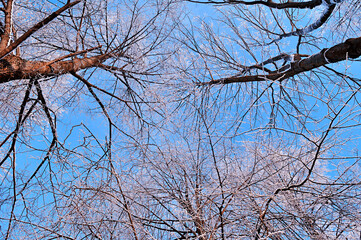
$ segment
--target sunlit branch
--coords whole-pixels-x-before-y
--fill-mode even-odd
[[[361,37],[357,38],[352,38],[347,40],[343,43],[334,46],[330,48],[326,48],[315,54],[309,57],[290,63],[288,69],[281,71],[277,70],[272,73],[265,75],[248,75],[242,76],[238,75],[214,80],[208,82],[200,83],[199,85],[225,84],[245,82],[269,81],[281,81],[289,78],[299,74],[305,72],[315,69],[328,64],[333,63],[339,62],[345,60],[349,58],[352,59],[358,58],[361,54]]]
[[[68,3],[51,14],[43,20],[32,27],[26,32],[8,46],[5,49],[1,48],[0,56],[0,60],[2,58],[11,52],[34,33],[46,25],[58,16],[63,12],[77,4],[81,2],[81,0],[77,0],[73,2],[68,1]],[[11,29],[11,26],[9,26],[9,29]]]

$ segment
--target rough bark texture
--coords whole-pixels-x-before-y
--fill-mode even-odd
[[[24,59],[11,53],[17,48],[27,39],[33,34],[64,12],[82,1],[80,0],[68,1],[65,5],[49,15],[41,21],[35,24],[17,39],[11,39],[14,33],[12,31],[13,25],[12,20],[13,6],[14,0],[10,0],[8,1],[3,1],[4,8],[2,10],[5,16],[5,23],[0,42],[0,84],[14,80],[29,79],[34,79],[54,76],[78,71],[84,69],[98,66],[98,64],[106,60],[110,55],[105,54],[82,59],[76,58],[66,61],[60,61],[66,58],[72,57],[76,54],[70,54],[62,58],[47,62],[41,61],[29,61]],[[88,50],[93,50],[100,47],[99,46]],[[85,52],[83,50],[77,53]]]
[[[26,79],[35,78],[42,78],[65,74],[72,72],[76,72],[80,70],[88,68],[97,66],[108,58],[110,56],[104,55],[95,56],[87,58],[76,58],[72,60],[54,62],[34,61],[28,61],[14,55],[9,55],[0,60],[0,83],[8,82],[14,80]]]
[[[285,71],[276,71],[266,75],[233,76],[215,80],[203,84],[225,84],[241,82],[264,81],[268,80],[279,81],[292,77],[296,75],[328,64],[342,61],[348,58],[354,59],[361,56],[361,37],[348,39],[344,42],[334,46],[330,48],[326,48],[320,51],[320,52],[309,57],[295,62],[292,62],[289,69]]]

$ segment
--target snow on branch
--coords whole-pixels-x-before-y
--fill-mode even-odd
[[[322,14],[320,18],[313,23],[301,29],[291,32],[280,35],[277,39],[276,39],[265,45],[269,45],[271,44],[279,41],[284,38],[292,36],[302,36],[311,32],[317,29],[323,25],[328,19],[330,17],[336,6],[336,3],[333,2],[339,1],[337,3],[341,2],[343,0],[324,0],[326,4],[324,4],[326,7]]]
[[[315,54],[309,57],[295,61],[290,63],[290,67],[281,72],[279,68],[277,71],[270,72],[265,75],[245,75],[247,76],[237,75],[214,80],[199,84],[202,85],[225,84],[241,82],[250,82],[270,80],[273,81],[281,81],[294,76],[303,72],[309,71],[326,65],[328,64],[342,61],[348,58],[354,59],[361,56],[361,37],[356,38],[351,38],[342,43],[336,45],[330,48],[326,48]]]

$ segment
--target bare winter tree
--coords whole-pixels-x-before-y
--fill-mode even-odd
[[[262,1],[124,1],[35,1],[9,0],[1,2],[0,80],[1,122],[0,135],[0,235],[2,239],[359,239],[361,235],[359,142],[360,124],[358,59],[361,54],[359,0]]]
[[[181,132],[190,156],[179,159],[183,150],[172,150],[176,154],[169,153],[168,161],[178,165],[153,178],[163,177],[163,191],[167,192],[170,199],[176,199],[178,208],[187,213],[187,217],[177,215],[169,218],[184,225],[176,228],[179,238],[211,239],[360,239],[359,202],[360,182],[358,149],[359,121],[359,99],[360,81],[357,66],[361,50],[358,19],[359,1],[191,1],[195,5],[214,6],[211,19],[205,19],[198,24],[191,21],[181,29],[185,38],[181,40],[188,50],[186,64],[180,66],[187,79],[192,79],[194,84],[199,86],[198,91],[186,100],[192,106],[196,133],[192,135]],[[171,169],[182,169],[177,180],[177,188],[164,179]],[[161,222],[156,227],[164,226],[171,233],[175,230]],[[162,203],[166,209],[172,209],[165,199]],[[188,109],[184,122],[190,121]]]
[[[150,103],[158,101],[156,91],[148,87],[153,80],[161,84],[160,76],[166,71],[166,60],[175,47],[171,47],[167,40],[175,25],[178,14],[171,2],[163,1],[32,1],[10,0],[1,2],[1,39],[0,43],[1,125],[0,136],[1,158],[0,217],[1,239],[48,238],[64,238],[71,239],[108,236],[117,236],[118,232],[113,233],[112,227],[133,236],[137,236],[132,216],[127,204],[128,199],[121,199],[127,228],[112,221],[104,219],[107,223],[104,230],[101,223],[96,230],[86,224],[93,221],[92,217],[88,214],[83,215],[80,211],[88,211],[81,204],[86,202],[81,193],[76,193],[78,184],[84,180],[84,169],[87,173],[86,179],[91,178],[98,179],[92,183],[108,182],[109,177],[91,174],[93,167],[103,169],[100,163],[107,158],[107,170],[115,172],[112,162],[112,144],[114,139],[121,135],[132,139],[136,136],[127,135],[128,128],[133,127],[140,131],[142,124],[155,124],[144,113],[153,109]],[[98,209],[111,219],[108,210]],[[101,199],[106,209],[112,209]],[[124,221],[123,214],[118,216],[120,221]],[[80,198],[74,202],[73,196]],[[158,111],[157,116],[163,115]]]

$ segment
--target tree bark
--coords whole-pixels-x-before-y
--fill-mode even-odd
[[[336,45],[330,48],[326,48],[315,54],[307,58],[299,60],[300,61],[291,62],[289,69],[285,71],[274,71],[269,74],[265,75],[248,75],[242,76],[238,75],[214,80],[202,84],[200,85],[219,84],[225,84],[243,82],[266,81],[266,80],[281,81],[294,76],[303,72],[309,71],[331,63],[339,62],[348,59],[348,58],[353,59],[357,58],[361,56],[361,37],[356,38],[351,38],[342,43]]]
[[[8,82],[13,80],[17,80],[35,78],[43,78],[66,74],[72,72],[76,72],[83,69],[94,67],[96,67],[110,57],[108,54],[101,55],[85,58],[76,58],[72,60],[62,61],[53,62],[53,61],[48,62],[42,61],[28,61],[14,55],[9,55],[0,60],[0,83]]]

